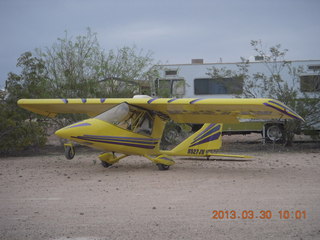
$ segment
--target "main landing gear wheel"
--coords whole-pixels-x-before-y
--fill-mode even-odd
[[[66,158],[69,160],[73,159],[75,155],[75,150],[73,146],[65,146],[65,153],[64,153]]]
[[[101,161],[101,165],[106,168],[110,167],[111,166],[113,165],[104,161]]]
[[[159,170],[162,171],[169,170],[170,166],[168,165],[162,164],[158,163],[160,164],[157,164]]]

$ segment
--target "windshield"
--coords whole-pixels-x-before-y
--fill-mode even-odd
[[[129,117],[129,107],[127,103],[122,103],[118,105],[95,117],[95,118],[109,123],[116,124],[116,125],[123,121],[127,118]]]
[[[118,105],[95,117],[97,119],[116,125],[119,127],[129,130],[133,132],[145,135],[151,135],[152,130],[153,126],[153,122],[154,118],[148,111],[136,108],[137,107],[130,106],[126,103],[122,103]]]

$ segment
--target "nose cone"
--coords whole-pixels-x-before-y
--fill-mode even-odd
[[[83,133],[84,129],[84,127],[91,126],[91,124],[87,122],[79,122],[74,124],[73,124],[58,130],[54,133],[58,136],[65,139],[71,139],[72,136],[76,136]]]
[[[70,137],[70,134],[68,133],[69,131],[67,129],[63,128],[58,130],[55,132],[55,135],[59,136],[61,138],[65,138],[65,139]]]

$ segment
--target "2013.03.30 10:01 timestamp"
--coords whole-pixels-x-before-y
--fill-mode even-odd
[[[250,210],[244,210],[240,211],[234,210],[213,210],[211,219],[223,220],[230,219],[282,219],[286,220],[291,219],[295,220],[306,219],[307,215],[306,210],[292,210],[294,211],[286,210],[273,211],[269,210],[256,210],[258,211]]]

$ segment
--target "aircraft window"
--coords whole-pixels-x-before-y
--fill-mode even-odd
[[[150,113],[144,110],[141,110],[131,106],[131,107],[126,103],[122,103],[118,105],[95,117],[95,118],[118,126],[119,127],[129,130],[133,132],[145,135],[151,135],[153,123],[153,118]]]
[[[133,132],[145,135],[151,135],[153,119],[148,112],[144,111],[140,111],[135,109],[131,109],[130,113],[127,118],[125,118],[122,122],[118,124],[118,126],[129,130]]]
[[[128,118],[129,114],[129,108],[128,104],[124,103],[122,103],[118,105],[95,117],[95,118],[109,123],[118,124]]]
[[[150,135],[152,130],[152,121],[151,117],[147,114],[145,113],[143,117],[141,118],[139,126],[136,127],[135,132],[139,133],[140,134],[146,135]]]

